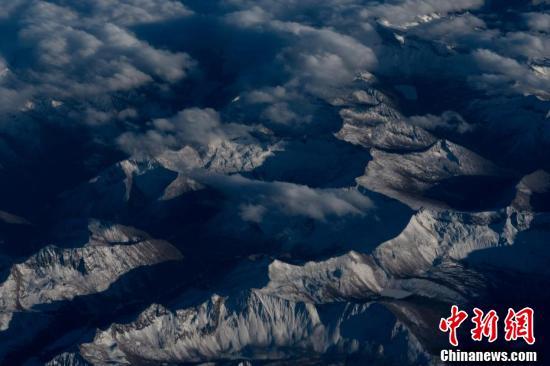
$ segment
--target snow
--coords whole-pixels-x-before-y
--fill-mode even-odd
[[[463,147],[446,140],[439,140],[430,147],[424,151],[405,153],[391,153],[375,149],[371,149],[372,160],[368,163],[364,175],[356,179],[358,184],[368,189],[401,201],[416,210],[422,207],[441,207],[442,204],[422,197],[422,194],[443,180],[453,177],[462,176],[497,176],[504,173],[492,163],[473,152]]]
[[[133,322],[125,325],[114,324],[105,331],[99,331],[93,341],[82,345],[80,350],[85,359],[95,364],[114,362],[121,364],[130,364],[133,358],[155,362],[201,362],[249,358],[271,360],[283,359],[306,351],[310,354],[320,354],[329,350],[348,353],[369,352],[375,355],[373,347],[367,338],[348,336],[346,330],[356,328],[360,319],[372,317],[382,313],[387,319],[376,332],[388,335],[383,344],[388,348],[395,347],[403,336],[411,349],[418,350],[409,357],[406,353],[396,352],[401,362],[414,362],[420,365],[427,355],[420,348],[414,336],[386,310],[367,304],[350,304],[330,312],[309,303],[298,303],[271,296],[252,290],[233,299],[214,295],[207,301],[195,307],[173,311],[157,304],[152,305]]]
[[[7,330],[11,312],[32,310],[36,305],[70,300],[78,296],[102,292],[123,275],[135,268],[157,264],[162,262],[182,259],[181,253],[167,242],[150,238],[145,234],[134,229],[118,225],[108,225],[93,221],[88,225],[91,233],[88,243],[84,247],[74,248],[62,248],[51,245],[45,247],[23,262],[13,265],[7,278],[0,286],[0,311],[2,323],[0,329]]]
[[[98,331],[92,342],[81,345],[80,354],[89,362],[96,364],[114,363],[131,364],[135,358],[152,362],[199,362],[246,359],[280,359],[290,357],[301,351],[317,354],[328,352],[374,352],[369,334],[356,338],[349,336],[348,329],[360,326],[356,319],[379,316],[373,301],[381,301],[396,314],[406,319],[406,325],[398,319],[384,321],[383,325],[393,336],[375,345],[407,356],[405,363],[429,359],[422,344],[411,331],[410,325],[418,332],[430,332],[429,307],[416,307],[405,300],[411,295],[452,303],[461,303],[481,295],[489,283],[485,275],[474,267],[465,267],[463,262],[478,252],[526,245],[517,241],[519,234],[530,231],[537,222],[550,222],[550,217],[547,213],[536,214],[509,206],[501,210],[482,212],[459,212],[451,210],[420,209],[399,235],[381,244],[371,253],[352,252],[325,260],[297,265],[274,259],[270,264],[244,265],[238,270],[230,273],[220,286],[227,291],[223,296],[213,293],[209,299],[194,306],[173,304],[168,308],[154,303],[133,321],[126,324],[113,324],[107,330]],[[544,190],[544,172],[524,178],[518,186],[518,192],[528,186],[535,190]],[[244,288],[242,278],[259,278],[267,270],[268,282],[257,287]],[[490,265],[506,270],[519,268],[500,261],[501,256],[496,252]],[[546,256],[537,257],[535,268],[548,261]],[[396,343],[402,336],[407,340],[405,346]],[[377,338],[385,331],[377,327]]]
[[[358,126],[350,124],[345,124],[336,136],[345,141],[368,148],[375,147],[373,148],[388,150],[413,151],[423,149],[428,147],[436,142],[436,138],[428,132],[418,127],[402,122],[394,122],[381,124],[374,126]]]
[[[269,145],[242,143],[238,141],[217,141],[219,142],[209,144],[206,148],[196,148],[188,146],[176,151],[169,150],[156,157],[156,160],[160,162],[163,166],[169,169],[180,172],[184,172],[194,169],[203,168],[213,172],[222,173],[233,173],[250,171],[262,165],[266,159],[282,149],[282,144],[277,144]]]

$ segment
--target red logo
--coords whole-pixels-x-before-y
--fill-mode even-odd
[[[450,344],[454,346],[458,346],[457,330],[464,321],[468,318],[468,314],[464,311],[459,311],[457,306],[453,305],[451,309],[451,316],[445,319],[441,318],[439,325],[439,329],[444,332],[449,332],[449,340]]]
[[[534,309],[527,307],[516,312],[512,309],[508,309],[507,315],[504,321],[505,341],[515,341],[521,338],[530,345],[535,344],[534,329]],[[490,342],[496,341],[498,337],[498,327],[499,317],[495,310],[490,310],[485,314],[480,308],[474,308],[472,320],[474,327],[470,330],[471,338],[475,341],[482,341],[484,337]],[[468,317],[468,315],[465,311],[459,310],[458,306],[454,305],[451,308],[451,315],[447,318],[441,318],[439,325],[439,329],[443,332],[449,332],[449,343],[454,346],[458,346],[457,330]]]
[[[497,325],[499,318],[495,310],[490,310],[484,317],[484,312],[478,308],[473,309],[475,315],[472,319],[472,321],[475,325],[474,329],[471,330],[472,339],[475,341],[481,341],[483,337],[487,337],[489,342],[493,342],[497,339],[498,335],[498,329]]]
[[[505,337],[506,341],[517,340],[518,338],[522,338],[530,345],[535,344],[534,329],[534,309],[527,307],[517,312],[509,308],[505,321]]]

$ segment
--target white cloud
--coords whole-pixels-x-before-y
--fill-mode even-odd
[[[330,217],[340,217],[348,215],[364,215],[375,206],[371,200],[354,189],[315,189],[302,185],[283,182],[265,182],[248,179],[238,175],[229,176],[208,175],[198,178],[201,182],[219,189],[229,196],[239,200],[245,197],[248,202],[240,206],[241,217],[248,221],[259,222],[270,211],[278,212],[291,216],[301,216],[323,221]]]
[[[264,216],[267,210],[264,206],[258,205],[244,204],[240,206],[240,214],[241,218],[245,221],[258,223],[262,222]]]
[[[265,89],[254,90],[246,94],[245,98],[248,102],[253,103],[272,103],[287,100],[296,96],[288,92],[286,88],[281,86],[275,86],[277,87],[263,88]]]
[[[143,133],[135,132],[127,132],[118,137],[118,144],[125,151],[135,156],[156,156],[167,150],[177,150],[187,145],[200,148],[205,146],[219,144],[223,142],[236,139],[253,141],[255,139],[249,134],[255,130],[254,126],[232,123],[222,123],[219,113],[212,109],[189,108],[182,111],[170,118],[155,119],[151,123],[151,128]]]
[[[289,73],[293,75],[297,82],[308,91],[325,98],[330,92],[329,88],[337,88],[351,83],[357,74],[373,67],[378,62],[375,53],[368,47],[351,35],[342,33],[331,27],[316,27],[295,21],[283,20],[274,17],[278,14],[285,18],[283,9],[279,9],[277,5],[262,2],[260,6],[255,6],[249,9],[240,10],[227,15],[226,19],[229,23],[246,28],[255,28],[265,31],[273,32],[288,40],[289,45],[279,54],[279,58],[284,62]],[[301,6],[294,2],[288,2],[288,12],[292,12],[292,8]],[[334,0],[334,3],[348,4],[348,1],[340,2]],[[242,1],[231,2],[243,6]],[[303,5],[307,7],[312,5]]]
[[[262,116],[268,120],[280,124],[288,124],[292,122],[299,120],[299,116],[290,109],[288,103],[276,103],[269,106],[263,111]]]
[[[427,40],[442,40],[452,44],[459,42],[462,43],[477,44],[489,42],[498,35],[498,31],[487,29],[485,22],[481,19],[469,13],[466,13],[455,16],[438,19],[410,30],[410,33]]]
[[[52,2],[37,0],[20,2],[13,23],[17,25],[17,33],[10,35],[17,38],[5,42],[14,42],[12,46],[27,54],[25,63],[11,57],[9,62],[14,62],[12,79],[19,84],[10,89],[0,85],[2,95],[13,100],[12,93],[25,94],[25,101],[36,99],[53,99],[62,101],[68,99],[82,103],[84,111],[90,108],[86,104],[95,98],[105,98],[112,93],[131,90],[153,83],[174,83],[184,79],[197,63],[184,52],[172,52],[154,47],[138,38],[126,27],[142,22],[159,21],[192,14],[180,2],[165,0],[108,0],[75,2],[63,1]],[[20,103],[11,103],[7,108],[13,111],[21,108]]]
[[[533,59],[550,58],[550,36],[539,34],[533,34],[525,32],[509,32],[494,40],[493,48],[495,51],[507,56],[518,59]]]
[[[419,116],[412,116],[408,118],[409,123],[423,128],[427,130],[443,129],[444,130],[455,131],[459,133],[463,133],[471,131],[474,127],[465,121],[458,113],[451,111],[446,111],[438,116],[430,114]]]
[[[404,0],[388,4],[386,3],[368,6],[362,13],[363,17],[368,18],[378,18],[382,21],[390,25],[397,27],[406,27],[421,23],[427,19],[426,17],[437,18],[444,16],[450,13],[479,8],[484,4],[484,0]]]
[[[502,56],[490,50],[484,49],[480,49],[473,52],[474,59],[485,73],[480,76],[473,76],[471,79],[480,86],[494,93],[508,90],[517,92],[528,95],[534,95],[542,99],[550,99],[550,76],[539,73],[514,59]]]
[[[138,40],[131,32],[112,23],[104,23],[97,19],[82,16],[70,9],[44,2],[36,2],[29,8],[23,21],[24,25],[19,34],[21,40],[36,56],[36,71],[32,72],[33,81],[38,84],[42,83],[62,96],[70,93],[84,96],[121,90],[126,90],[142,86],[156,78],[169,82],[174,82],[186,76],[187,71],[195,64],[185,53],[174,53],[154,48],[145,42]]]
[[[260,116],[262,120],[283,125],[306,123],[311,122],[312,117],[309,113],[308,106],[309,101],[298,91],[296,87],[290,83],[285,86],[280,86],[263,88],[251,91],[244,94],[243,102],[252,105],[260,105],[262,109]]]
[[[249,9],[241,10],[230,13],[225,16],[225,19],[230,23],[242,27],[247,27],[260,26],[266,24],[270,21],[270,17],[268,13],[258,6],[254,6]]]
[[[527,24],[531,30],[545,32],[550,32],[550,14],[546,13],[526,13],[525,16]]]
[[[17,9],[28,1],[29,0],[10,0],[12,1],[7,1],[2,3],[0,7],[0,19],[4,19],[10,17]]]
[[[112,22],[119,25],[128,26],[146,23],[158,22],[191,15],[193,12],[187,8],[179,1],[167,0],[86,0],[77,2],[66,1],[65,4],[84,8],[86,12],[91,12],[94,18],[98,18],[108,22]]]

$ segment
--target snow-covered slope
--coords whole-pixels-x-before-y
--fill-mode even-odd
[[[391,123],[378,124],[374,126],[364,126],[347,123],[346,122],[336,136],[342,140],[369,148],[371,147],[383,150],[391,150],[412,151],[424,149],[435,143],[437,139],[428,132],[421,128],[404,122],[389,122]]]
[[[368,189],[399,200],[414,209],[424,206],[439,206],[443,204],[426,198],[422,194],[445,179],[461,176],[497,176],[504,173],[492,163],[473,152],[452,142],[444,140],[439,140],[424,151],[405,153],[390,153],[375,149],[371,150],[372,159],[366,167],[365,174],[357,179],[358,184]]]
[[[65,352],[55,357],[44,365],[47,366],[90,366],[92,365],[85,360],[79,355],[75,353],[71,353]]]
[[[354,252],[321,262],[311,262],[301,266],[286,264],[275,260],[269,267],[269,284],[262,290],[274,295],[298,301],[319,302],[361,298],[368,299],[383,297],[400,297],[412,294],[458,302],[481,295],[487,283],[483,283],[483,268],[468,270],[460,264],[474,253],[492,249],[516,247],[519,252],[528,244],[517,240],[518,235],[525,235],[549,220],[548,214],[534,214],[509,207],[500,211],[472,213],[423,209],[413,216],[401,234],[377,247],[371,255]],[[530,267],[518,268],[509,262],[501,262],[497,251],[486,263],[494,269],[544,274],[544,263],[549,263],[550,257],[541,251]]]
[[[354,92],[342,103],[345,107],[340,110],[340,116],[342,120],[342,126],[335,136],[344,141],[370,149],[375,148],[388,151],[395,150],[401,152],[423,150],[435,143],[437,139],[431,133],[407,120],[399,111],[392,100],[387,96],[376,89],[366,88],[366,90],[358,90]]]
[[[463,308],[526,305],[538,309],[550,302],[550,158],[550,52],[546,1],[330,0],[326,1],[210,0],[1,1],[0,26],[3,30],[0,57],[0,365],[65,366],[220,364],[439,366],[438,352],[448,347],[448,335],[438,330],[439,321],[455,303]],[[183,10],[187,18],[175,21],[169,13]]]
[[[23,262],[13,265],[8,276],[0,286],[0,313],[3,319],[0,329],[5,330],[9,328],[9,320],[14,312],[30,311],[38,305],[70,300],[78,296],[102,292],[123,275],[136,268],[173,260],[182,259],[180,252],[168,242],[151,238],[142,232],[118,225],[103,224],[93,220],[89,225],[90,235],[89,240],[83,247],[73,248],[62,248],[54,246],[47,246]]]
[[[176,151],[168,150],[154,158],[128,159],[115,164],[102,172],[94,178],[71,191],[64,194],[59,212],[64,216],[105,217],[111,219],[129,215],[138,207],[149,209],[160,201],[167,201],[180,197],[186,193],[198,191],[205,187],[192,177],[192,172],[199,170],[215,173],[230,173],[250,171],[259,166],[276,151],[281,148],[280,143],[266,146],[230,140],[223,140],[216,144],[211,144],[206,147],[194,147],[188,146]]]
[[[407,362],[425,365],[428,358],[416,339],[407,328],[385,309],[376,304],[347,304],[331,307],[295,302],[268,295],[253,290],[230,298],[214,295],[207,301],[195,307],[177,310],[170,310],[160,305],[152,305],[130,324],[116,324],[103,331],[98,332],[92,343],[82,344],[80,351],[85,359],[95,365],[114,363],[122,365],[150,362],[154,363],[199,362],[234,359],[283,359],[304,354],[311,360],[330,350],[335,354],[362,354],[371,359],[392,359],[397,362]],[[417,352],[391,354],[391,348],[400,346]],[[378,328],[369,330],[368,323],[378,316]],[[366,326],[362,332],[357,330],[362,326]]]
[[[368,101],[372,103],[364,103],[360,98],[354,98],[349,101],[351,105],[341,110],[342,126],[335,136],[344,141],[367,148],[375,148],[385,150],[395,150],[400,152],[421,150],[427,148],[436,142],[437,138],[424,129],[411,123],[394,107],[393,103],[386,95],[372,89],[361,90],[359,95],[369,96]],[[357,95],[358,91],[351,95]]]
[[[259,358],[285,358],[301,349],[320,354],[328,351],[377,353],[369,345],[390,347],[396,338],[381,341],[375,336],[390,326],[408,339],[406,346],[401,345],[400,354],[416,355],[406,361],[422,365],[421,359],[429,359],[418,340],[433,337],[433,324],[415,309],[410,294],[437,301],[461,303],[483,296],[490,280],[484,273],[487,263],[492,270],[534,272],[544,276],[544,266],[550,259],[544,252],[538,253],[530,268],[518,268],[505,261],[501,263],[501,253],[513,248],[520,251],[527,243],[517,238],[537,230],[537,221],[543,224],[549,221],[548,213],[537,214],[509,207],[498,211],[472,213],[423,209],[414,215],[401,234],[377,247],[371,255],[353,252],[326,260],[295,265],[276,260],[267,265],[243,266],[245,273],[235,272],[238,276],[234,282],[226,278],[221,286],[230,292],[225,296],[214,295],[208,300],[194,307],[175,304],[169,308],[154,304],[131,323],[117,324],[98,332],[94,340],[81,346],[81,355],[92,364],[147,362],[204,362],[209,360]],[[361,320],[377,307],[368,301],[380,301],[407,319],[407,324],[386,320],[381,322],[375,333],[360,332],[361,336],[351,337],[345,329],[351,312]],[[243,291],[238,279],[261,276],[267,272],[268,282],[264,286]],[[480,267],[470,260],[471,256],[489,250],[496,250]],[[351,305],[348,301],[355,303],[366,302],[366,305]],[[368,323],[357,326],[368,328]],[[424,304],[421,309],[429,311]]]
[[[170,150],[164,152],[155,158],[165,167],[177,171],[186,171],[200,168],[219,173],[228,173],[245,172],[250,171],[262,165],[266,159],[273,155],[275,152],[283,149],[283,145],[280,143],[267,144],[258,142],[254,143],[249,143],[236,140],[225,140],[202,147],[197,148],[190,146],[186,146],[179,150],[174,151]]]
[[[355,252],[351,252],[345,255],[320,262],[309,262],[303,265],[292,265],[276,260],[269,267],[269,284],[260,291],[276,296],[295,301],[303,301],[315,303],[323,303],[337,301],[357,299],[363,300],[378,298],[388,280],[384,271],[376,264],[371,256]]]

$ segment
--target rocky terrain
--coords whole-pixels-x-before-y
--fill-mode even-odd
[[[0,280],[0,365],[66,366],[218,364],[225,365],[441,365],[439,351],[450,346],[437,324],[452,306],[505,309],[514,306],[531,306],[540,314],[550,301],[550,232],[549,15],[547,2],[443,1],[232,1],[120,0],[76,3],[54,0],[0,2]],[[537,317],[537,338],[543,339],[547,321]],[[471,346],[466,329],[458,335],[466,350]]]

